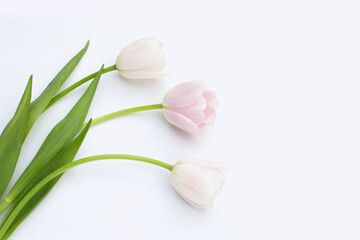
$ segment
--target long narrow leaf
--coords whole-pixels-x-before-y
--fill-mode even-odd
[[[91,125],[91,121],[90,121],[76,139],[75,139],[68,145],[53,159],[48,164],[23,191],[9,209],[6,215],[1,222],[0,229],[6,221],[11,212],[15,209],[17,205],[25,195],[45,177],[54,171],[63,166],[73,161],[87,133],[89,128]],[[2,240],[8,239],[10,236],[22,222],[41,202],[56,184],[62,175],[56,178],[43,187],[25,206],[20,213],[19,213],[9,229],[8,230]]]
[[[28,115],[31,98],[32,82],[32,76],[31,76],[18,107],[13,118],[10,121],[3,132],[0,137],[0,198],[1,198],[9,183],[13,174],[20,152],[22,146],[25,133],[25,129]]]
[[[37,99],[30,103],[31,99],[31,85],[29,91],[27,91],[27,96],[24,95],[22,100],[15,115],[4,130],[0,138],[0,200],[7,187],[15,169],[23,142],[25,140],[28,133],[37,119],[62,85],[77,65],[87,50],[89,42],[87,42],[86,46],[74,57],[67,64],[57,75]],[[26,97],[30,98],[27,103]],[[29,82],[33,80],[31,75],[31,79]]]
[[[85,119],[97,88],[100,77],[102,73],[103,67],[102,67],[98,74],[83,95],[64,119],[57,124],[49,134],[40,148],[38,152],[32,161],[23,173],[0,205],[0,213],[10,205],[45,166],[74,138],[79,131]]]
[[[37,119],[44,111],[51,100],[55,95],[66,80],[76,67],[88,48],[89,44],[89,40],[85,47],[65,65],[63,68],[50,83],[38,98],[31,103],[27,125],[26,124],[25,136],[27,136],[33,125]]]

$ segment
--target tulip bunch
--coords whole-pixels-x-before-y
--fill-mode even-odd
[[[226,168],[222,164],[194,158],[185,158],[173,165],[157,160],[145,157],[125,154],[109,154],[92,156],[73,161],[90,127],[108,120],[131,113],[157,109],[162,110],[164,117],[169,123],[194,136],[202,136],[205,128],[214,124],[218,101],[215,93],[207,89],[205,83],[200,81],[187,82],[174,87],[165,94],[162,103],[131,108],[118,111],[96,118],[84,123],[102,75],[112,71],[118,71],[122,77],[130,80],[135,79],[160,79],[166,75],[164,71],[166,60],[162,45],[157,39],[148,38],[138,40],[124,48],[117,57],[115,65],[106,68],[102,66],[100,70],[87,76],[63,91],[56,94],[78,64],[88,48],[89,43],[74,57],[64,67],[49,84],[39,97],[31,102],[32,82],[34,77],[30,78],[18,107],[13,117],[7,125],[0,137],[0,199],[8,186],[18,160],[23,143],[35,122],[41,114],[67,94],[85,83],[92,80],[91,84],[69,112],[51,131],[43,143],[32,161],[0,203],[0,214],[8,210],[0,223],[0,240],[7,239],[21,223],[49,193],[65,171],[83,164],[95,161],[113,159],[141,161],[159,166],[171,172],[171,183],[180,196],[193,206],[197,208],[207,208],[212,207],[215,197],[221,189],[225,179],[223,171]]]

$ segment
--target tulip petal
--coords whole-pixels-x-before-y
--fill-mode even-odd
[[[227,166],[221,163],[217,162],[210,161],[196,158],[183,158],[185,159],[181,159],[177,164],[186,163],[197,165],[197,166],[202,167],[208,169],[217,169],[226,170],[227,168]]]
[[[196,136],[201,136],[201,133],[199,129],[196,124],[192,122],[189,118],[185,117],[185,116],[173,111],[163,108],[163,112],[165,117],[168,122],[183,130],[185,130],[184,131]]]
[[[202,208],[210,208],[213,206],[211,205],[206,207],[197,203],[193,201],[192,200],[181,193],[177,191],[178,194],[186,201],[194,207],[197,208],[201,209]]]
[[[211,181],[215,190],[215,194],[216,194],[221,190],[222,190],[225,180],[225,176],[223,172],[221,170],[217,169],[208,169],[206,173],[207,178]]]
[[[198,125],[204,121],[205,121],[206,117],[205,110],[207,106],[206,107],[206,102],[204,98],[199,98],[198,100],[191,105],[187,107],[178,109],[174,108],[173,110],[187,117],[197,125]]]
[[[222,188],[225,181],[225,177],[222,169],[227,168],[222,164],[194,158],[185,158],[176,163],[172,170],[171,175],[171,182],[176,191],[189,203],[195,207],[200,208],[208,208],[212,207],[216,196]]]
[[[145,67],[149,64],[155,59],[157,59],[161,56],[162,52],[162,43],[157,40],[153,38],[146,38],[135,41],[123,49],[117,57],[116,62],[117,69],[122,70],[130,70],[141,69]]]
[[[174,187],[181,196],[191,204],[196,207],[201,208],[207,208],[212,207],[215,197],[214,197],[217,191],[213,184],[207,176],[203,169],[199,167],[189,164],[185,164],[180,166],[176,165],[172,170],[171,181]]]
[[[192,104],[197,101],[201,96],[202,99],[202,96],[206,88],[206,84],[204,82],[200,81],[190,81],[192,82],[187,82],[179,85],[173,88],[167,92],[163,100],[163,105],[170,108],[180,108],[188,106]]]
[[[204,128],[204,127],[213,125],[215,121],[216,115],[215,110],[214,110],[210,107],[208,106],[205,110],[205,119],[199,126],[199,128]]]
[[[216,93],[212,91],[208,90],[206,90],[203,95],[203,96],[206,100],[208,105],[209,106],[213,108],[215,110],[217,109],[219,104]]]
[[[151,72],[155,72],[162,71],[165,67],[167,63],[166,57],[164,52],[161,52],[161,55],[157,58],[148,63],[144,68],[138,70],[141,70]]]

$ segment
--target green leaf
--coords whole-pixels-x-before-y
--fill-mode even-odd
[[[73,71],[85,53],[89,45],[89,40],[85,47],[74,57],[70,60],[56,76],[49,84],[39,97],[32,102],[30,106],[28,121],[26,127],[25,134],[25,138],[29,132],[37,119],[45,110],[51,100],[55,95],[66,80]]]
[[[0,137],[0,198],[1,198],[7,187],[10,181],[17,163],[17,162],[23,142],[25,133],[25,128],[27,120],[31,98],[32,82],[32,76],[31,76],[18,107],[13,117],[8,124],[4,130]]]
[[[8,217],[26,194],[44,178],[51,173],[61,167],[73,161],[91,125],[91,119],[84,129],[75,140],[74,140],[69,144],[53,159],[48,163],[46,167],[42,169],[40,173],[35,177],[19,196],[16,201],[12,204],[2,221],[0,227],[1,228],[6,221]],[[63,175],[60,175],[46,185],[37,192],[32,199],[28,202],[17,216],[7,231],[2,240],[8,239],[10,236],[28,215],[36,208],[52,189],[61,177]]]
[[[47,137],[32,161],[23,173],[0,205],[0,213],[10,205],[46,165],[74,138],[79,131],[85,119],[97,88],[99,80],[103,70],[103,65],[99,72],[86,91],[65,118],[56,125]]]
[[[72,59],[69,62],[57,75],[38,98],[30,104],[31,98],[31,85],[28,84],[29,89],[25,92],[22,100],[15,115],[4,130],[0,138],[0,198],[1,198],[8,185],[16,166],[23,142],[25,140],[28,133],[37,119],[46,108],[48,104],[77,65],[87,50],[89,42],[87,42],[86,46]],[[31,78],[28,82],[32,82],[32,75]],[[29,98],[28,102],[26,98]],[[1,213],[4,210],[0,210]]]

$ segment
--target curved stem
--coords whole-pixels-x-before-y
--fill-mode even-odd
[[[148,163],[156,165],[162,167],[171,171],[174,166],[154,159],[139,156],[120,154],[107,154],[105,155],[100,155],[88,157],[75,161],[64,166],[56,170],[50,174],[41,181],[33,188],[29,191],[27,195],[22,199],[13,211],[9,216],[4,224],[0,230],[0,239],[2,239],[6,232],[23,208],[39,190],[52,180],[66,171],[77,166],[91,162],[100,160],[117,159],[122,159],[139,161]]]
[[[152,105],[148,105],[137,107],[127,109],[111,113],[92,120],[92,122],[91,126],[93,126],[100,123],[117,117],[132,113],[150,110],[162,109],[164,105],[160,104],[154,104]],[[87,123],[85,123],[80,130],[80,131],[85,127]]]
[[[82,79],[69,87],[61,92],[52,99],[49,103],[45,110],[47,109],[63,97],[78,87],[89,81],[94,78],[95,78],[98,73],[99,72],[95,72]],[[108,67],[103,69],[102,75],[103,74],[116,70],[117,70],[116,65],[115,65]]]

